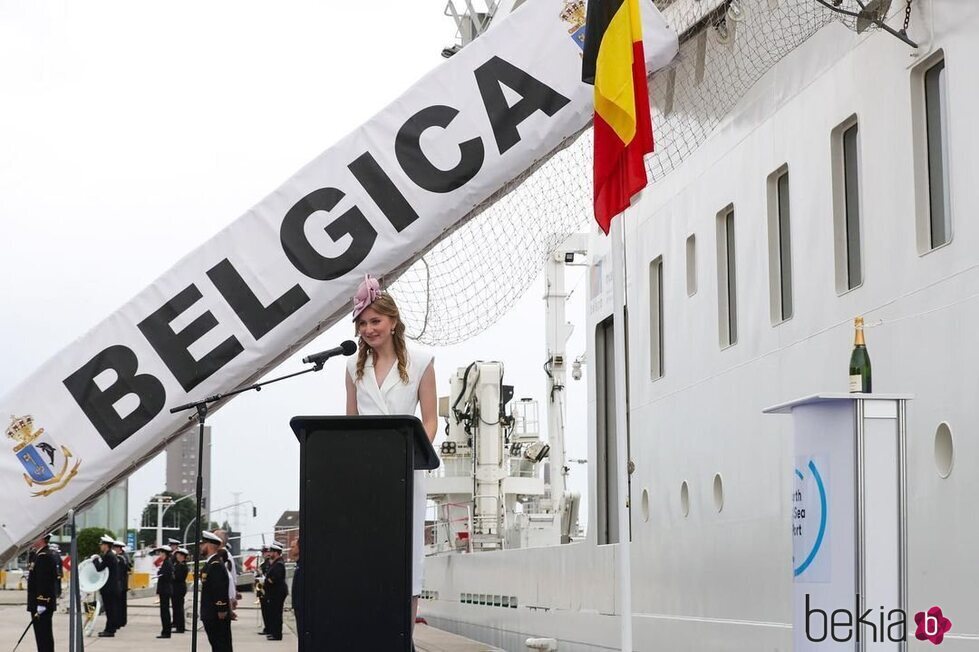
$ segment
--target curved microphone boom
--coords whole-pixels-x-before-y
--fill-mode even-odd
[[[302,359],[302,363],[322,365],[328,359],[337,355],[351,356],[357,351],[357,346],[352,340],[345,340],[340,346],[307,356]]]

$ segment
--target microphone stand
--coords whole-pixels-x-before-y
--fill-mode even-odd
[[[326,360],[321,360],[314,363],[312,368],[290,374],[264,382],[254,384],[227,392],[213,395],[199,401],[187,403],[170,409],[171,414],[192,409],[196,410],[199,427],[197,476],[196,481],[196,518],[194,551],[195,555],[194,570],[193,594],[192,633],[192,652],[197,652],[200,570],[201,566],[200,553],[202,498],[202,471],[204,426],[206,417],[208,413],[208,405],[229,397],[251,390],[260,391],[263,386],[308,373],[321,371]]]

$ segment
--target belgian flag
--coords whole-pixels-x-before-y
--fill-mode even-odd
[[[594,85],[594,214],[599,225],[607,235],[613,217],[629,206],[631,197],[648,184],[643,156],[653,151],[653,141],[639,4],[640,0],[588,0],[582,72],[582,81]]]

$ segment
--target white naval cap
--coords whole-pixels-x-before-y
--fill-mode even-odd
[[[188,550],[186,548],[180,547],[181,548],[177,548],[175,552],[178,553],[182,554],[186,556],[190,554]]]
[[[278,542],[276,541],[269,545],[269,549],[277,552],[282,553],[284,550],[283,546]]]
[[[212,532],[208,531],[202,531],[201,538],[201,543],[214,543],[219,545],[223,545],[223,540],[217,535]]]
[[[114,538],[106,534],[101,537],[99,541],[101,543],[109,544],[111,546],[116,543]]]
[[[115,540],[112,545],[116,547],[124,548],[126,544],[124,542],[117,540]]]
[[[176,539],[172,538],[168,538],[168,544],[173,545],[177,545],[179,546],[182,542]]]

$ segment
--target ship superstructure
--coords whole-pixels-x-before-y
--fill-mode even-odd
[[[625,215],[628,376],[628,468],[618,468],[614,447],[612,370],[613,304],[607,238],[589,240],[590,290],[586,320],[589,369],[589,504],[587,539],[570,544],[429,557],[422,612],[429,621],[510,650],[524,650],[527,638],[552,637],[561,651],[620,650],[616,574],[622,539],[631,537],[632,627],[636,650],[792,650],[792,431],[789,419],[762,414],[766,407],[820,392],[845,392],[855,316],[865,317],[876,392],[910,394],[907,419],[908,608],[917,612],[939,604],[955,625],[944,640],[955,649],[970,649],[979,635],[971,593],[979,578],[969,550],[979,532],[967,506],[979,483],[974,440],[977,346],[969,334],[979,319],[979,232],[968,216],[978,197],[969,180],[979,149],[969,123],[979,97],[970,62],[976,60],[979,9],[941,0],[914,1],[916,49],[882,31],[856,33],[843,24],[830,23],[769,69],[704,142],[652,185]],[[653,103],[662,112],[672,101],[669,84],[654,84]],[[899,30],[904,17],[904,5],[891,7],[887,19]],[[613,479],[628,474],[628,496],[618,496]],[[680,56],[696,56],[697,35],[691,34]],[[629,523],[616,520],[618,501],[628,501]],[[740,3],[753,12],[779,3]]]

